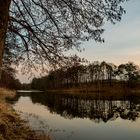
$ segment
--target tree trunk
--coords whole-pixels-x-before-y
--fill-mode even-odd
[[[8,25],[9,15],[9,9],[11,1],[12,0],[1,0],[0,3],[0,79],[1,81],[2,67],[3,60],[2,60],[3,58],[3,54],[5,45],[6,35]]]

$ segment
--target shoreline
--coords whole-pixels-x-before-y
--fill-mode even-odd
[[[76,96],[83,97],[81,96],[88,97],[95,99],[98,98],[96,99],[100,98],[101,100],[101,98],[106,99],[123,99],[125,97],[129,97],[133,96],[140,97],[140,89],[130,89],[132,88],[128,89],[118,88],[118,89],[114,87],[110,88],[111,89],[107,88],[105,91],[105,89],[97,90],[90,89],[86,90],[82,90],[77,88],[76,90],[76,88],[66,89],[60,89],[46,90],[45,92],[49,94],[55,94],[74,96]]]
[[[18,139],[27,140],[50,140],[49,136],[48,136],[44,134],[39,134],[33,130],[32,129],[28,124],[29,123],[21,119],[18,113],[14,110],[10,104],[6,102],[6,100],[11,98],[15,96],[15,91],[12,91],[8,89],[2,88],[0,88],[0,139],[3,140],[20,140]]]
[[[110,88],[106,88],[108,89],[103,88],[99,89],[89,89],[91,88],[87,89],[74,88],[64,89],[66,88],[62,89],[64,88],[60,89],[50,89],[43,91],[45,92],[49,92],[53,93],[54,92],[59,93],[57,92],[65,93],[69,93],[80,94],[84,93],[83,94],[91,93],[92,94],[100,92],[101,93],[119,93],[117,92],[122,93],[124,92],[127,93],[125,92],[130,93],[135,93],[140,94],[140,89],[131,88],[127,88],[123,89],[124,88],[118,88],[118,89],[114,87]]]

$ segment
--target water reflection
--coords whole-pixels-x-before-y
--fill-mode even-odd
[[[28,93],[17,93],[17,94],[12,102],[14,104],[18,101],[21,96],[29,96],[33,103],[38,103],[47,106],[48,110],[52,113],[55,113],[60,115],[65,118],[71,119],[76,118],[88,118],[93,121],[99,123],[103,121],[104,122],[115,120],[119,117],[126,120],[130,120],[135,121],[139,118],[140,114],[140,100],[138,97],[134,96],[122,97],[119,99],[112,98],[108,98],[100,97],[98,93],[96,96],[86,95],[81,96],[77,95],[72,95],[49,93],[35,93],[32,92]]]

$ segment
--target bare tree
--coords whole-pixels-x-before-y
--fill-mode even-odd
[[[121,15],[125,12],[121,5],[122,1],[123,2],[127,0],[25,0],[1,0],[0,3],[0,67],[2,67],[2,61],[3,53],[5,46],[9,49],[13,56],[17,56],[12,60],[22,62],[20,61],[28,60],[23,64],[28,65],[28,68],[38,64],[43,66],[44,63],[58,65],[56,64],[60,64],[67,58],[64,54],[64,52],[74,47],[79,50],[79,46],[80,40],[88,40],[92,38],[96,41],[101,42],[105,41],[100,37],[103,32],[102,26],[105,21],[110,21],[114,23],[121,20]]]

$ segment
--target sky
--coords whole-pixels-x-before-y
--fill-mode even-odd
[[[91,40],[87,42],[83,42],[80,46],[85,48],[85,51],[84,51],[80,53],[76,53],[81,57],[86,58],[87,60],[91,62],[96,61],[104,61],[112,63],[118,65],[122,63],[126,63],[131,61],[140,66],[140,0],[129,0],[123,4],[124,9],[126,10],[126,14],[122,15],[122,20],[114,25],[108,22],[102,27],[106,30],[105,31],[102,36],[105,40],[105,43],[98,43],[93,40]],[[30,82],[32,78],[31,77],[30,79],[28,74],[23,74],[19,72],[17,76],[22,83],[25,82]]]
[[[102,36],[104,37],[105,41],[105,43],[97,43],[93,40],[91,40],[82,44],[85,48],[85,51],[78,55],[82,56],[80,57],[85,57],[86,59],[90,61],[94,61],[99,60],[97,61],[102,61],[104,60],[108,62],[112,62],[117,65],[118,65],[121,63],[125,63],[129,61],[131,61],[137,64],[138,65],[140,65],[140,0],[130,0],[124,4],[124,9],[126,10],[126,14],[124,15],[123,16],[121,21],[116,23],[117,24],[113,25],[110,23],[106,23],[104,27],[105,31]]]

